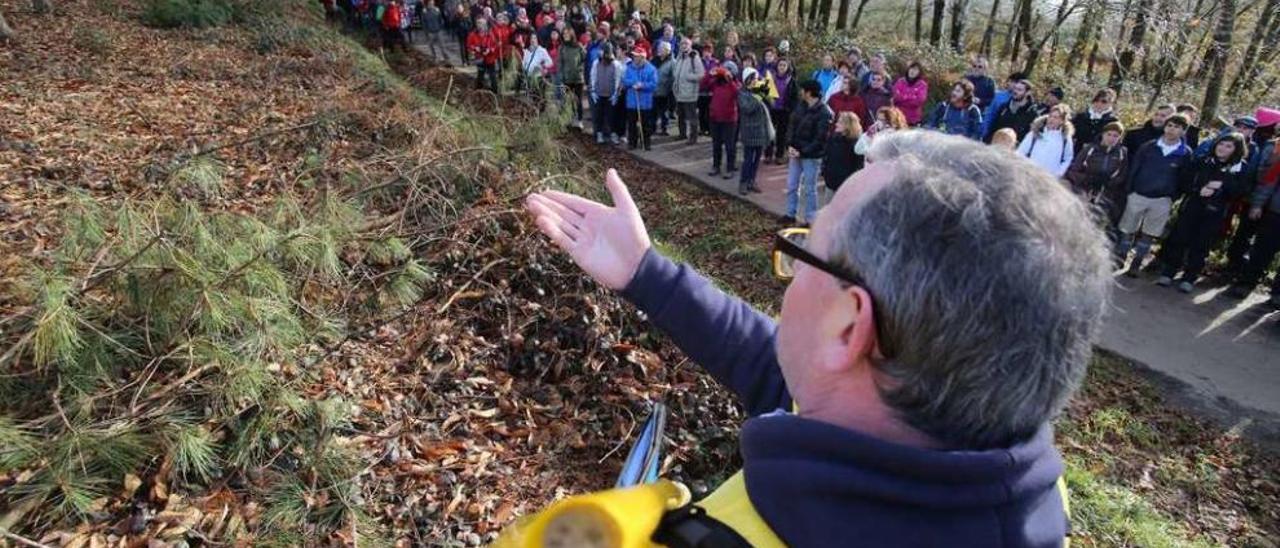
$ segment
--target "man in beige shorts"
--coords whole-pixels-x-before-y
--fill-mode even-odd
[[[1178,113],[1166,119],[1161,137],[1141,145],[1131,160],[1128,180],[1129,196],[1119,226],[1121,236],[1116,246],[1116,266],[1125,269],[1125,276],[1137,277],[1143,262],[1153,244],[1163,233],[1171,211],[1173,202],[1178,198],[1182,171],[1192,161],[1192,151],[1182,140],[1188,124],[1187,119]],[[1132,262],[1127,261],[1131,249],[1135,253]]]

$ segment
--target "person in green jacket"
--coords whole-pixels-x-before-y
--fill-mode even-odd
[[[573,126],[579,129],[583,129],[583,108],[582,104],[584,92],[584,65],[586,57],[586,52],[577,39],[572,28],[567,27],[562,31],[564,38],[557,52],[556,64],[561,82],[568,92],[562,96],[571,101],[574,114],[574,121]]]

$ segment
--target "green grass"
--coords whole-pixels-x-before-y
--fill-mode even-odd
[[[1089,470],[1087,462],[1069,457],[1065,476],[1070,496],[1074,543],[1105,546],[1139,546],[1151,548],[1213,546],[1214,544],[1198,537],[1170,518],[1154,508],[1141,496],[1129,488],[1106,481]]]

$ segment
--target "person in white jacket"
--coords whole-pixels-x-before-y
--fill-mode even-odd
[[[546,49],[539,44],[536,32],[531,34],[521,62],[524,76],[531,94],[540,99],[542,97],[546,78],[550,71],[554,66],[552,59]]]
[[[1045,114],[1040,116],[1033,121],[1029,133],[1025,136],[1017,150],[1018,154],[1028,158],[1055,176],[1062,178],[1071,164],[1074,156],[1072,141],[1074,130],[1069,120],[1071,115],[1069,106],[1060,103],[1055,105]]]

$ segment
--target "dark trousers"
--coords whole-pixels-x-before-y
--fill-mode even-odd
[[[646,150],[650,148],[652,135],[654,128],[654,121],[655,113],[654,109],[643,109],[641,110],[631,109],[626,110],[627,122],[627,136],[628,146],[632,148],[643,145]]]
[[[726,159],[725,166],[727,171],[735,171],[736,144],[737,124],[730,122],[711,122],[711,132],[713,156],[713,170],[720,170],[722,153]]]
[[[1246,256],[1248,252],[1259,227],[1259,221],[1249,219],[1247,208],[1239,216],[1239,221],[1227,251],[1228,263],[1228,270],[1235,272],[1242,271],[1246,262]]]
[[[1206,210],[1205,205],[1199,202],[1189,202],[1182,208],[1170,234],[1165,240],[1159,256],[1163,264],[1163,275],[1173,277],[1181,270],[1183,280],[1194,283],[1202,271],[1207,257],[1220,238],[1224,212],[1220,210],[1214,211]]]
[[[750,147],[744,146],[739,183],[739,187],[754,186],[756,177],[764,148],[766,148],[761,146],[754,146]]]
[[[498,94],[497,77],[497,68],[496,64],[483,62],[477,65],[476,89],[486,88],[495,94]]]
[[[566,83],[564,85],[568,93],[566,99],[572,102],[572,107],[576,121],[580,123],[583,119],[583,106],[582,104],[584,92],[584,84],[580,83]]]
[[[772,157],[780,159],[786,159],[786,151],[788,144],[788,137],[787,133],[790,111],[786,110],[782,110],[770,109],[771,118],[775,132],[775,141],[771,147],[763,154],[767,158]]]
[[[469,64],[469,53],[466,42],[467,42],[467,34],[459,33],[455,34],[459,47],[460,62],[463,64]]]
[[[678,130],[678,134],[681,139],[687,139],[691,142],[696,142],[696,138],[699,133],[698,120],[698,111],[696,102],[681,102],[676,104]]]
[[[1259,221],[1256,238],[1252,248],[1249,252],[1249,258],[1241,274],[1235,283],[1253,288],[1265,274],[1280,248],[1280,213],[1267,211]],[[1280,276],[1272,291],[1280,290]]]
[[[709,134],[711,130],[710,113],[710,96],[699,96],[697,101],[698,119],[698,126],[701,134]]]
[[[597,96],[592,106],[592,122],[594,134],[600,137],[608,138],[611,134],[616,133],[613,128],[613,114],[614,106],[611,102],[609,97],[605,96]]]
[[[655,126],[659,128],[663,133],[667,133],[670,110],[670,106],[673,100],[671,96],[654,96],[654,102],[653,109],[655,120]]]

